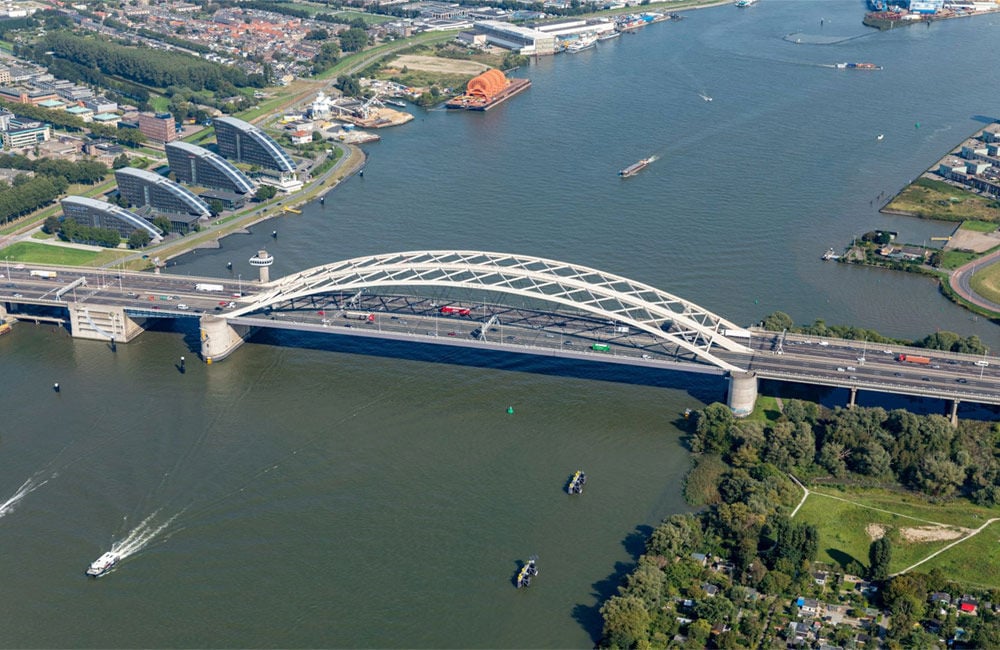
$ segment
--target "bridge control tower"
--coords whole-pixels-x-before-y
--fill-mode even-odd
[[[272,264],[274,260],[273,256],[268,254],[266,250],[259,250],[257,254],[249,259],[250,266],[251,265],[259,268],[259,279],[262,284],[269,282],[269,272],[268,267]]]

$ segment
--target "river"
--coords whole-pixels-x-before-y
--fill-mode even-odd
[[[180,325],[146,333],[115,351],[44,326],[20,325],[0,342],[5,385],[0,401],[0,581],[7,602],[0,615],[0,645],[14,647],[588,647],[600,636],[597,608],[641,549],[643,535],[665,516],[687,510],[680,489],[690,462],[678,427],[681,411],[725,396],[719,379],[564,365],[512,356],[477,357],[444,348],[385,351],[291,334],[264,334],[218,365],[196,363],[197,333]],[[373,146],[365,177],[349,180],[318,203],[178,260],[167,271],[227,277],[226,261],[245,282],[256,275],[246,260],[261,246],[275,255],[272,277],[343,258],[397,250],[472,249],[525,253],[583,264],[644,281],[745,324],[781,309],[801,323],[819,318],[913,338],[938,328],[979,335],[993,349],[1000,341],[996,327],[948,303],[927,278],[820,262],[821,253],[871,229],[886,228],[915,244],[951,231],[950,225],[878,214],[876,196],[895,192],[994,115],[998,17],[983,17],[878,33],[862,27],[863,2],[763,0],[745,11],[730,6],[687,12],[683,21],[655,25],[578,54],[543,59],[520,71],[534,82],[529,90],[486,114],[426,111]],[[83,579],[87,563],[126,538],[139,539],[117,569],[99,580]],[[514,590],[511,581],[519,562],[537,553],[541,573],[528,590]],[[635,178],[619,180],[616,170],[653,153],[660,158]],[[566,496],[565,479],[579,467],[590,477],[583,497]],[[885,66],[878,72],[834,70],[828,64],[866,60]]]

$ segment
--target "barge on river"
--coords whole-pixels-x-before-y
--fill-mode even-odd
[[[447,109],[460,109],[480,111],[487,111],[531,86],[530,79],[516,78],[508,79],[500,70],[491,69],[469,81],[465,94],[449,100],[445,105]]]
[[[639,160],[639,161],[622,169],[618,173],[618,175],[623,178],[628,178],[637,174],[644,169],[650,164],[656,160],[656,156],[651,156],[651,157]]]

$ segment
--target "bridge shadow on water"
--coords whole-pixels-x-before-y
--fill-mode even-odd
[[[357,354],[441,364],[462,365],[499,370],[534,373],[551,376],[584,379],[685,390],[692,398],[704,403],[726,400],[727,380],[722,376],[555,357],[539,356],[521,353],[440,345],[425,343],[273,329],[259,330],[250,340],[254,344],[275,345],[340,353]]]
[[[601,606],[610,598],[618,593],[618,587],[623,584],[626,577],[635,569],[638,559],[644,551],[646,542],[654,530],[652,526],[639,525],[623,539],[622,543],[631,558],[631,562],[616,562],[613,571],[607,576],[592,584],[594,604],[577,603],[572,610],[572,616],[590,636],[595,646],[601,641],[603,634],[603,620],[600,613]]]

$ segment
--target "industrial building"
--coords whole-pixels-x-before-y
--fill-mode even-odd
[[[510,24],[505,22],[485,20],[487,21],[475,21],[475,28],[484,35],[489,43],[499,46],[524,55],[550,55],[555,53],[556,36],[537,30]]]
[[[254,184],[245,174],[224,158],[204,148],[181,141],[175,141],[164,145],[170,169],[180,182],[242,194],[248,194],[255,190]]]
[[[199,220],[211,217],[211,211],[207,203],[182,186],[166,178],[145,170],[129,167],[125,167],[114,171],[120,194],[130,206],[141,208],[148,214],[153,213],[163,215],[170,219],[172,232],[187,232],[193,229]]]
[[[128,238],[134,231],[139,230],[147,232],[154,243],[161,241],[163,233],[148,221],[136,214],[113,204],[87,197],[79,196],[67,196],[61,200],[61,205],[65,219],[72,219],[77,223],[81,225],[117,231],[124,238]]]

